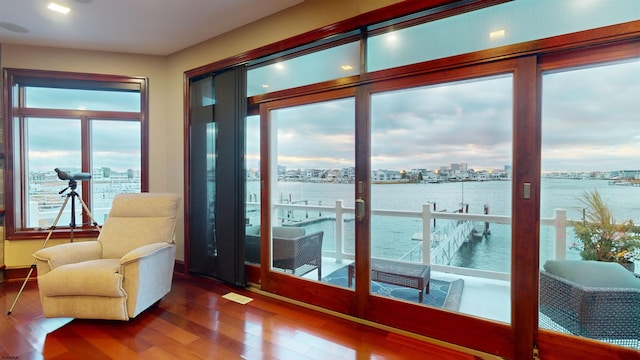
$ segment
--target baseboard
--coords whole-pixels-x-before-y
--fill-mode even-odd
[[[186,277],[187,275],[185,272],[185,266],[184,261],[179,260],[175,260],[174,265],[174,276]]]
[[[0,271],[1,275],[0,276],[0,282],[7,281],[5,282],[14,281],[23,281],[29,276],[29,282],[37,279],[37,269],[33,266],[33,271],[30,276],[29,275],[29,270],[30,272],[31,267],[27,267],[25,268],[5,268]]]

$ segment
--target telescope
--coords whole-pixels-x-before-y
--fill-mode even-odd
[[[57,174],[59,179],[61,180],[78,181],[90,180],[91,178],[91,174],[89,173],[76,173],[74,174],[63,171],[58,168],[54,169]]]

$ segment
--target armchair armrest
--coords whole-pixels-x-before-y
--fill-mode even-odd
[[[165,249],[173,247],[175,245],[165,242],[159,242],[141,246],[132,250],[123,256],[120,260],[120,265],[125,265],[131,263]]]
[[[127,294],[127,306],[129,317],[134,317],[146,308],[161,298],[170,291],[173,274],[176,248],[175,244],[164,242],[159,242],[141,246],[132,250],[123,256],[120,260],[121,268],[120,272],[123,277],[123,288]]]
[[[79,242],[62,244],[42,249],[33,254],[33,256],[36,260],[48,263],[50,270],[63,265],[90,260],[100,259],[102,254],[102,247],[100,243],[96,241],[85,241]]]

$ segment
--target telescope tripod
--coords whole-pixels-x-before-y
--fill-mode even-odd
[[[70,233],[70,240],[72,243],[74,239],[73,234],[76,226],[75,217],[75,199],[77,198],[92,222],[90,223],[100,232],[100,228],[83,200],[75,190],[77,187],[77,181],[72,179],[67,187],[60,191],[59,194],[62,194],[71,188],[71,191],[67,194],[63,203],[53,223],[49,229],[47,236],[42,245],[41,249],[45,248],[54,231],[59,220],[70,198],[71,200],[71,212]],[[34,269],[36,268],[37,260],[34,260],[26,277],[18,293],[7,314],[10,316],[14,308],[28,281],[31,276]]]

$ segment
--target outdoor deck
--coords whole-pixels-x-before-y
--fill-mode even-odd
[[[431,278],[449,281],[459,279],[464,279],[464,288],[462,294],[462,299],[459,311],[469,315],[502,322],[509,323],[511,315],[510,288],[510,283],[507,281],[482,278],[470,276],[447,273],[436,271],[431,271]],[[338,263],[333,258],[323,257],[323,274],[328,274],[348,264],[348,262]],[[305,276],[313,280],[317,276],[315,272],[311,272]]]

